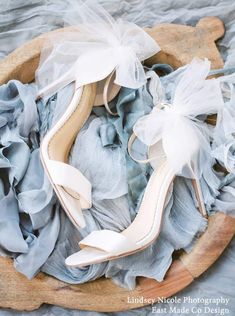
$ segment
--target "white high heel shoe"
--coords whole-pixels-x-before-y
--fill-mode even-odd
[[[41,158],[44,168],[59,199],[63,208],[74,225],[78,228],[86,226],[82,209],[88,209],[92,206],[91,197],[91,184],[81,172],[67,163],[70,149],[77,134],[88,118],[93,106],[104,104],[110,113],[107,95],[109,95],[109,100],[115,97],[121,86],[132,88],[138,88],[146,82],[146,78],[141,62],[157,53],[160,49],[156,42],[144,31],[135,25],[127,22],[121,21],[116,22],[107,12],[97,5],[83,4],[76,13],[76,22],[78,26],[67,32],[55,35],[54,46],[45,49],[46,53],[42,53],[40,64],[36,74],[36,78],[39,88],[38,97],[53,95],[60,89],[73,82],[75,83],[73,98],[65,112],[60,119],[44,138],[41,145]]]
[[[185,69],[176,88],[174,96],[170,105],[165,103],[156,105],[151,113],[138,120],[134,127],[135,136],[130,137],[130,147],[136,136],[142,141],[149,146],[150,160],[154,160],[155,153],[164,153],[165,158],[163,159],[158,167],[153,163],[154,170],[147,185],[144,196],[136,217],[130,226],[121,233],[107,230],[94,231],[82,240],[79,243],[81,250],[66,259],[66,265],[73,267],[80,267],[118,258],[130,255],[139,251],[150,245],[159,235],[166,197],[170,186],[173,181],[175,176],[179,175],[198,179],[201,175],[203,167],[200,160],[201,153],[205,153],[209,154],[210,148],[207,128],[207,124],[198,119],[198,115],[202,115],[217,113],[223,106],[223,100],[218,81],[214,79],[206,80],[208,74],[210,69],[210,61],[195,59]],[[202,195],[197,182],[198,191],[196,195],[199,199],[199,204],[202,210],[205,214],[205,209],[203,205]]]

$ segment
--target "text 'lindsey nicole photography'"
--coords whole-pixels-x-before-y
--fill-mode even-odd
[[[199,315],[197,314],[206,315],[216,315],[220,316],[226,315],[230,315],[229,304],[230,299],[225,297],[207,298],[202,297],[198,298],[189,296],[179,297],[175,296],[170,298],[156,297],[158,298],[148,298],[141,296],[135,297],[127,296],[127,304],[140,305],[140,304],[147,305],[152,305],[152,313],[160,315],[167,314],[178,315]]]

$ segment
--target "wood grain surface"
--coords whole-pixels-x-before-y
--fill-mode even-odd
[[[197,277],[211,266],[220,256],[232,238],[235,232],[235,220],[221,213],[209,218],[207,230],[198,240],[192,252],[188,254],[181,255],[179,259],[174,260],[165,277],[164,281],[160,283],[154,280],[145,278],[138,278],[137,287],[131,291],[117,286],[111,280],[103,278],[80,285],[70,285],[42,273],[38,274],[33,280],[29,280],[15,270],[11,259],[0,257],[0,307],[22,310],[33,310],[45,303],[76,309],[106,312],[122,311],[148,305],[151,299],[157,301],[157,297],[168,297],[175,294],[191,283]],[[190,62],[194,56],[202,58],[206,57],[211,60],[213,69],[223,67],[223,62],[214,42],[224,34],[224,27],[222,21],[215,17],[205,17],[199,21],[196,27],[170,24],[159,25],[146,31],[161,45],[162,51],[148,60],[149,65],[157,62],[170,64],[175,68]],[[39,62],[39,56],[44,40],[53,34],[58,34],[67,30],[66,29],[54,31],[41,36],[27,43],[13,52],[0,63],[0,85],[11,79],[17,79],[27,83],[34,80],[34,74]],[[128,297],[139,299],[135,304],[128,303]]]

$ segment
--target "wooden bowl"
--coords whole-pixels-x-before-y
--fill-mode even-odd
[[[209,218],[207,230],[198,240],[191,253],[182,253],[178,259],[174,260],[165,277],[164,281],[160,283],[152,279],[139,277],[137,281],[137,287],[131,291],[117,286],[109,279],[102,278],[82,285],[69,285],[41,272],[31,282],[13,268],[12,259],[0,257],[0,307],[18,310],[33,310],[39,308],[44,303],[56,305],[68,308],[104,312],[116,312],[144,306],[150,303],[149,299],[155,299],[159,297],[169,297],[188,286],[193,280],[204,272],[217,260],[232,238],[235,232],[235,219],[219,212]],[[215,17],[205,17],[199,21],[195,27],[171,24],[164,24],[145,30],[161,45],[162,51],[149,59],[147,64],[160,63],[169,63],[175,68],[190,62],[194,56],[202,58],[206,57],[211,60],[213,69],[223,67],[223,62],[214,42],[224,34],[224,27],[222,21]],[[0,63],[0,85],[11,79],[18,79],[24,83],[28,83],[34,80],[34,74],[39,62],[40,51],[44,41],[50,32],[32,40],[13,52]],[[128,304],[128,297],[143,298],[143,302],[139,301],[135,304]],[[66,32],[66,29],[53,31],[53,33]]]

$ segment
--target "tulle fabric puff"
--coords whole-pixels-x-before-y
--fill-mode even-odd
[[[115,70],[116,74],[115,83],[118,85],[135,89],[146,83],[146,76],[141,62],[146,59],[157,53],[160,49],[159,45],[142,29],[133,23],[126,22],[120,19],[116,21],[99,5],[86,1],[85,3],[79,2],[73,10],[68,10],[65,14],[65,25],[71,27],[65,29],[64,32],[54,32],[49,38],[42,51],[39,67],[36,72],[36,81],[38,88],[38,95],[42,95],[50,96],[71,82],[76,81],[76,87],[102,80]]]
[[[176,86],[175,90],[172,94],[170,103],[161,103],[156,105],[150,114],[145,116],[138,120],[134,127],[134,132],[140,140],[148,146],[152,146],[161,141],[164,153],[170,165],[178,176],[179,175],[190,178],[200,178],[202,172],[205,166],[208,155],[211,151],[210,144],[211,130],[205,122],[200,119],[208,115],[220,112],[224,104],[219,81],[215,79],[206,80],[210,69],[210,63],[207,59],[203,60],[195,58],[190,64],[186,66]]]

